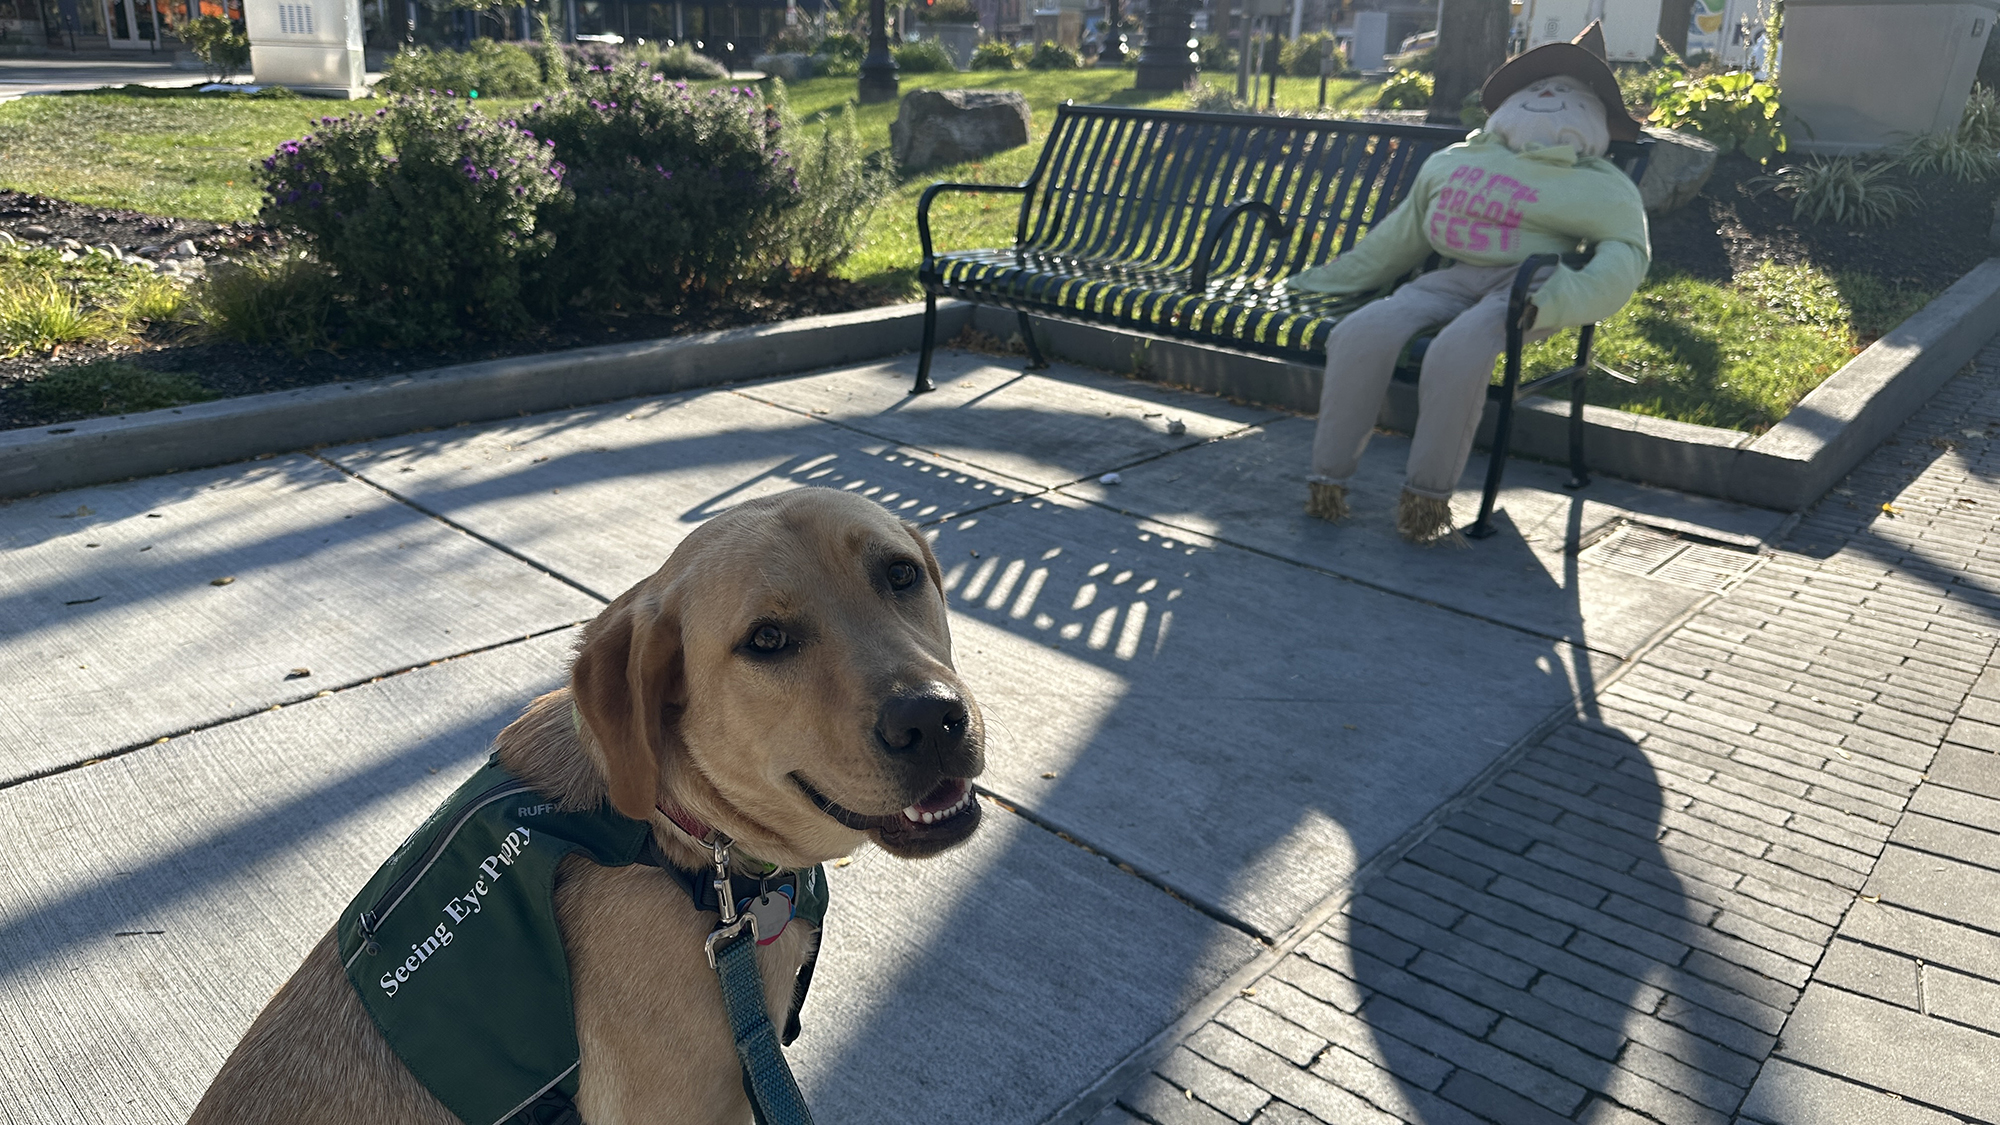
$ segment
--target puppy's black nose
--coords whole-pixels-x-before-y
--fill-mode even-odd
[[[878,713],[876,732],[884,747],[892,754],[907,754],[925,750],[942,753],[955,749],[964,741],[968,726],[968,712],[963,698],[947,684],[931,681],[894,689],[883,702]]]

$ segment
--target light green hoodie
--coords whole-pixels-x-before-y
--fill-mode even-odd
[[[1594,243],[1596,254],[1582,270],[1560,266],[1534,296],[1537,328],[1560,328],[1592,323],[1616,313],[1644,279],[1650,262],[1647,222],[1639,191],[1628,175],[1604,158],[1579,156],[1567,145],[1513,152],[1491,133],[1480,132],[1427,158],[1409,195],[1350,250],[1327,263],[1291,277],[1286,284],[1300,290],[1339,295],[1365,293],[1386,286],[1419,266],[1432,251],[1469,265],[1496,266],[1517,264],[1533,254],[1566,252]]]

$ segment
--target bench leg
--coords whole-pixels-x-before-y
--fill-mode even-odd
[[[1587,379],[1592,361],[1595,325],[1586,325],[1579,330],[1579,346],[1576,361],[1577,372],[1570,382],[1569,452],[1571,476],[1564,486],[1572,490],[1585,488],[1590,482],[1584,455],[1584,409]]]
[[[1036,371],[1046,369],[1048,364],[1037,344],[1029,315],[1025,311],[1017,313],[1019,328],[1030,360],[1025,370]]]
[[[926,306],[919,363],[913,387],[909,393],[913,395],[935,391],[935,386],[929,374],[935,343],[937,312],[935,294],[926,292],[925,298]]]
[[[1524,335],[1519,319],[1520,309],[1510,310],[1509,322],[1507,326],[1504,381],[1479,512],[1475,521],[1465,534],[1472,539],[1484,539],[1496,533],[1491,520],[1503,474],[1511,437],[1511,426],[1519,384]]]

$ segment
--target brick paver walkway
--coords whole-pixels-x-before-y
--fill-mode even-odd
[[[2000,1120],[2000,671],[1994,664],[2000,595],[2000,342],[1807,516],[1758,569],[1700,609],[1395,860],[1366,880],[1353,899],[1122,1094],[1099,1123],[1414,1123],[1861,1122],[1905,1125]]]

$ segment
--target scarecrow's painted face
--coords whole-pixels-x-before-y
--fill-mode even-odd
[[[1505,99],[1489,118],[1486,127],[1514,151],[1567,144],[1583,156],[1603,156],[1609,144],[1606,110],[1598,98],[1584,82],[1565,75],[1535,80]]]

